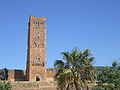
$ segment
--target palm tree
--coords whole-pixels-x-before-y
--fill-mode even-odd
[[[118,63],[117,61],[113,61],[112,64],[113,67],[117,67]]]
[[[63,60],[56,60],[54,64],[55,68],[57,68],[57,72],[55,76],[55,80],[56,78],[58,82],[58,86],[59,86],[61,90],[64,90],[66,87],[67,89],[68,90],[72,87],[74,86],[76,89],[77,90],[81,90],[81,87],[85,85],[88,86],[87,83],[89,81],[93,82],[95,80],[95,76],[94,69],[95,69],[93,65],[92,64],[92,63],[94,59],[94,58],[90,52],[90,50],[88,49],[86,49],[82,51],[76,50],[78,49],[73,49],[72,52],[62,52],[63,58]]]

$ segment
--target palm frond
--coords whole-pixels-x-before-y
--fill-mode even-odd
[[[54,67],[59,68],[60,68],[64,67],[65,63],[61,60],[55,60]]]

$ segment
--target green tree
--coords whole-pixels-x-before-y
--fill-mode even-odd
[[[61,90],[65,89],[66,88],[68,90],[70,89],[68,88],[75,87],[76,89],[77,90],[81,90],[81,86],[82,88],[85,84],[88,88],[88,86],[87,82],[89,81],[93,82],[95,79],[95,71],[94,73],[95,69],[93,65],[92,64],[92,63],[94,59],[94,58],[90,52],[90,50],[88,49],[86,49],[82,51],[76,50],[78,49],[73,49],[72,52],[62,52],[63,58],[63,60],[56,60],[54,64],[55,68],[57,68],[57,72],[55,76],[55,78],[58,82],[58,85]]]
[[[11,90],[12,86],[9,82],[5,83],[7,82],[0,82],[0,90]]]
[[[119,63],[115,61],[112,63],[112,67],[104,67],[100,73],[99,71],[97,75],[98,81],[98,85],[93,88],[93,90],[119,90],[120,88],[120,71],[119,66],[120,68],[119,64],[120,66],[120,63]]]
[[[117,61],[113,61],[112,64],[113,67],[117,67],[118,63]]]
[[[0,80],[7,80],[8,78],[8,71],[5,67],[4,69],[0,70]]]

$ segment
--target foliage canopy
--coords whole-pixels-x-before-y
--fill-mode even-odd
[[[57,72],[55,76],[55,78],[58,82],[58,85],[61,90],[65,89],[66,88],[68,90],[70,90],[68,89],[74,87],[77,89],[75,90],[80,90],[84,85],[88,86],[87,83],[88,81],[93,82],[94,82],[95,78],[95,71],[94,73],[95,69],[93,65],[92,65],[94,58],[90,52],[90,50],[88,49],[82,50],[84,51],[80,51],[77,49],[73,49],[72,52],[62,52],[63,58],[63,60],[56,60],[54,64],[54,67],[57,68]]]

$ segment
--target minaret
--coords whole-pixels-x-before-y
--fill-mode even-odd
[[[46,80],[46,17],[40,17],[30,16],[28,26],[28,43],[27,58],[27,69],[26,67],[27,71],[26,69],[27,80],[30,81],[39,81]]]

